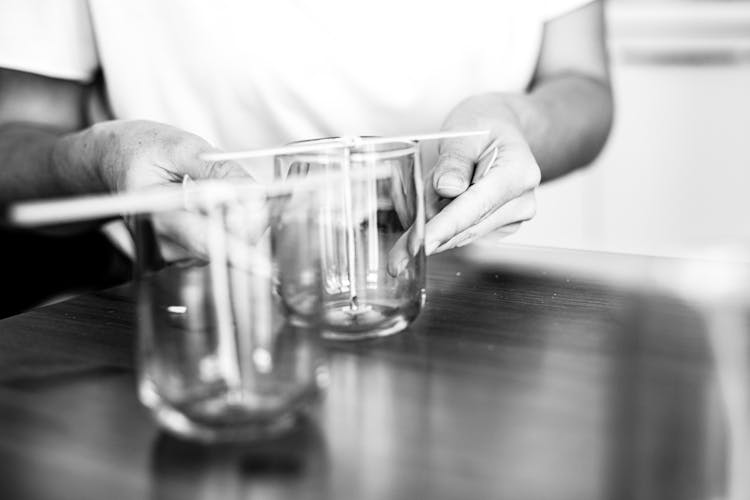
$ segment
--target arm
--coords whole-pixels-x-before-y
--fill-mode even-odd
[[[185,173],[194,178],[237,176],[246,175],[238,165],[230,163],[205,162],[199,159],[199,154],[214,149],[209,143],[197,136],[167,125],[148,121],[108,121],[86,127],[83,112],[88,90],[84,84],[0,68],[0,203],[33,198],[52,197],[134,189],[180,180]]]
[[[199,158],[200,153],[214,150],[211,145],[199,137],[167,125],[148,121],[106,121],[86,127],[83,111],[88,89],[81,83],[43,77],[39,75],[0,69],[0,205],[26,199],[64,196],[138,189],[181,180],[186,173],[196,179],[208,177],[248,177],[239,165],[229,162],[206,162]],[[165,257],[176,258],[186,253],[202,255],[200,228],[187,214],[176,216],[163,215],[155,223]],[[56,234],[76,233],[92,227],[89,223],[65,225],[52,230]]]
[[[75,132],[84,126],[83,109],[86,90],[84,85],[76,82],[61,80],[0,68],[0,202],[4,203],[22,199],[68,195],[82,192],[103,190],[103,186],[97,186],[95,177],[91,171],[91,152],[70,142]],[[79,161],[72,161],[77,156]]]
[[[538,66],[529,95],[509,99],[509,103],[519,117],[524,134],[541,169],[542,178],[545,182],[591,162],[603,148],[610,130],[613,116],[613,107],[604,37],[603,9],[600,0],[582,9],[550,22],[546,26]]]
[[[529,92],[522,94],[493,93],[469,97],[454,109],[444,123],[445,130],[490,129],[490,137],[443,141],[440,146],[438,162],[428,177],[426,192],[429,221],[426,228],[426,247],[428,254],[463,245],[492,231],[515,232],[522,222],[533,217],[536,209],[534,192],[540,181],[555,178],[590,162],[603,147],[612,122],[612,104],[604,43],[601,0],[547,23],[536,73]]]

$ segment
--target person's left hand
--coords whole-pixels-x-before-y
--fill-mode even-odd
[[[438,159],[433,169],[426,175],[425,199],[428,222],[425,227],[425,248],[428,255],[465,245],[491,232],[510,234],[518,230],[521,223],[534,217],[536,210],[535,191],[541,180],[540,169],[521,130],[520,120],[510,108],[494,95],[476,97],[464,101],[451,112],[443,126],[443,130],[490,130],[488,135],[445,140],[440,143]]]

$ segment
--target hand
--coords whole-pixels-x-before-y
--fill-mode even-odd
[[[202,153],[217,151],[208,142],[198,136],[168,125],[149,121],[131,121],[119,120],[99,123],[93,126],[91,132],[94,138],[93,144],[97,151],[99,173],[105,185],[113,192],[146,188],[172,182],[182,182],[185,174],[194,179],[240,177],[248,178],[248,174],[235,162],[213,162],[200,159]]]
[[[520,121],[511,108],[494,94],[472,98],[463,102],[451,112],[443,126],[443,130],[490,130],[489,136],[443,140],[439,146],[439,157],[433,169],[427,174],[425,191],[427,223],[425,229],[425,248],[428,255],[452,248],[463,246],[493,231],[508,235],[518,230],[522,222],[532,218],[536,211],[535,190],[541,179],[540,170],[522,133]]]
[[[89,130],[93,140],[90,145],[96,149],[98,172],[105,186],[113,192],[143,189],[173,183],[182,183],[186,175],[191,179],[220,178],[251,178],[237,163],[204,161],[199,157],[203,153],[216,150],[208,142],[197,136],[167,125],[148,121],[111,121],[96,124]],[[188,257],[205,258],[208,254],[209,230],[217,222],[211,222],[211,215],[197,211],[174,211],[154,215],[153,222],[162,255],[168,262]],[[237,239],[230,235],[230,243]],[[232,252],[239,255],[243,252]]]

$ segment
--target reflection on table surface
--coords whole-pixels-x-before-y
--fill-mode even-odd
[[[747,486],[730,474],[746,456],[747,405],[747,308],[712,309],[669,294],[630,291],[590,277],[477,266],[448,255],[429,260],[427,307],[406,333],[376,341],[328,344],[331,377],[329,389],[314,418],[302,421],[292,433],[253,445],[207,448],[184,443],[160,433],[137,402],[132,375],[133,305],[126,288],[90,295],[0,321],[0,478],[13,498],[368,498],[488,498],[571,499],[592,498],[697,499],[738,497]]]

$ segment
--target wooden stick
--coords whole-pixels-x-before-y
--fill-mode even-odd
[[[39,201],[17,203],[10,206],[6,215],[9,222],[14,225],[25,227],[68,223],[94,219],[100,219],[116,217],[130,213],[140,213],[148,210],[153,211],[164,211],[183,206],[185,194],[180,185],[175,187],[167,186],[151,190],[113,195],[96,195]]]
[[[225,202],[244,196],[281,196],[292,193],[297,190],[316,189],[342,175],[309,174],[310,175],[262,184],[248,179],[247,181],[211,179],[200,180],[156,187],[150,189],[116,194],[96,195],[17,203],[9,206],[5,218],[10,224],[21,227],[27,227],[60,224],[89,220],[119,217],[125,214],[160,212],[186,208],[186,200],[194,199],[198,203],[208,205]],[[384,178],[390,175],[390,167],[386,165],[377,168],[375,174],[377,178]],[[351,175],[358,180],[363,179],[372,173],[362,172]]]
[[[308,144],[291,144],[286,146],[262,149],[227,152],[203,153],[200,158],[206,161],[221,161],[245,159],[319,151],[340,147],[351,147],[381,144],[393,142],[415,142],[485,135],[489,134],[488,129],[480,131],[467,131],[443,132],[385,137],[361,137],[355,136],[336,138],[319,141],[312,141]]]
[[[475,136],[487,135],[491,132],[488,130],[483,130],[479,131],[460,131],[452,132],[448,131],[442,132],[401,136],[383,137],[363,138],[361,144],[369,145],[372,144],[379,144],[391,142],[418,142]]]

